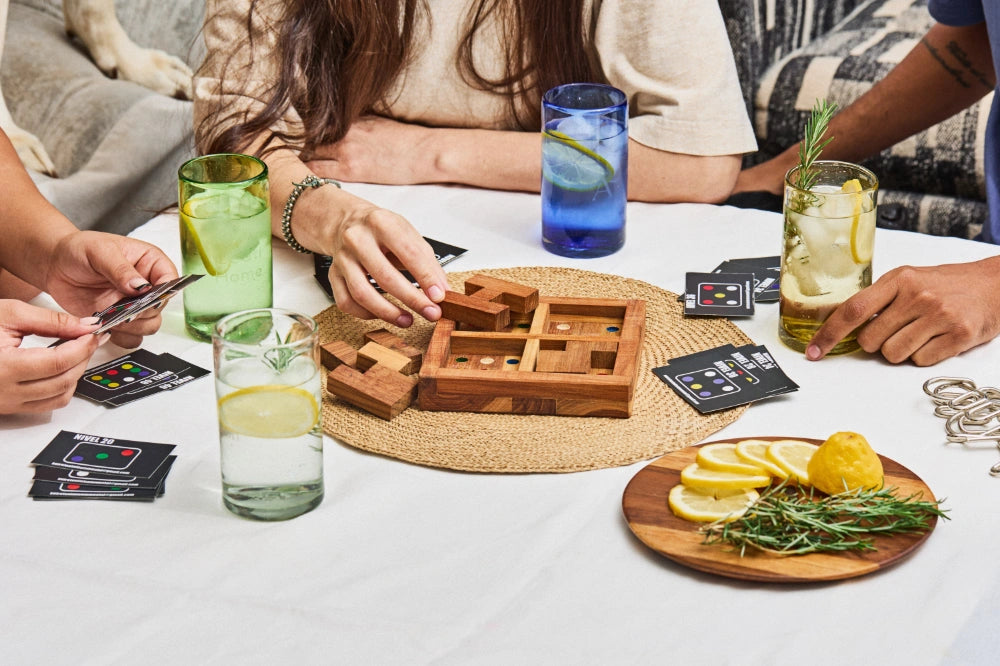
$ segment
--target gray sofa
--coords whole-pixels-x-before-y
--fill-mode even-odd
[[[897,63],[933,23],[923,0],[720,0],[735,54],[747,105],[758,137],[759,153],[747,157],[746,164],[753,164],[777,154],[800,139],[802,127],[814,100],[821,96],[844,107],[867,90]],[[971,108],[863,162],[880,178],[879,226],[934,234],[974,238],[987,217],[982,156],[986,115],[992,96],[988,96]]]
[[[64,31],[61,0],[11,0],[0,78],[8,107],[17,124],[39,136],[54,162],[59,178],[35,177],[41,191],[79,227],[125,234],[177,200],[176,169],[193,152],[191,102],[169,98],[130,82],[106,78],[77,44],[68,40]],[[127,32],[138,45],[161,49],[181,58],[194,68],[204,55],[199,37],[205,0],[117,0],[116,11]]]

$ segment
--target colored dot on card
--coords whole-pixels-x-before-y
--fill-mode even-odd
[[[101,379],[99,383],[103,385],[107,385],[112,382],[111,381],[111,380],[107,378]]]
[[[123,487],[115,486],[111,486],[110,489],[111,491],[120,492],[124,490],[124,488]]]
[[[717,378],[712,382],[715,384],[721,384],[725,383],[723,379],[721,378]]]
[[[121,384],[117,382],[109,382],[107,385],[108,388],[117,388],[122,385]]]
[[[719,293],[715,293],[714,296],[716,298],[722,298],[726,295],[724,293],[718,292]]]
[[[739,303],[735,300],[728,300],[725,302],[729,305],[736,305]]]
[[[107,374],[113,376],[118,374],[118,371],[113,369],[107,371]]]
[[[691,385],[692,389],[696,389],[694,390],[700,389],[702,388],[702,384],[698,383],[696,383]]]
[[[717,373],[715,371],[709,370],[705,372],[705,376],[708,377],[715,377]]]
[[[709,391],[703,391],[699,392],[699,395],[703,397],[707,397],[711,395],[711,392]]]
[[[721,388],[725,392],[731,392],[733,389],[733,387],[731,386],[725,386]]]
[[[71,461],[75,462],[79,462],[83,461],[84,457],[80,455],[76,455],[71,457]]]
[[[131,449],[123,449],[120,453],[120,455],[128,457],[134,455],[135,451]]]
[[[134,367],[132,364],[128,363],[122,365],[122,369],[129,370],[130,370]]]
[[[125,377],[124,376],[123,381],[127,383],[134,382],[136,378],[132,377]]]
[[[98,382],[102,380],[104,378],[100,375],[95,375],[90,378],[92,382],[93,381]]]
[[[85,471],[80,471],[76,472],[76,475],[83,477],[87,477],[89,476],[89,472]]]
[[[69,490],[79,490],[81,485],[73,483],[75,484],[69,484],[65,487]]]
[[[129,371],[133,373],[138,373],[142,371],[142,368],[141,368],[137,366],[133,366],[129,368]]]
[[[144,377],[150,374],[150,371],[144,370],[143,370],[139,372],[139,376],[142,377]]]
[[[685,376],[681,378],[682,381],[687,383],[693,381],[693,377],[689,376]]]
[[[715,288],[711,285],[705,285],[703,288],[703,290],[707,291],[711,291]]]
[[[737,290],[737,286],[735,285],[730,285],[725,288],[729,291],[733,291]]]
[[[108,458],[109,454],[105,452],[100,452],[95,455],[95,457],[99,460],[104,460]]]
[[[702,302],[703,305],[712,305],[713,303],[711,299],[704,299]]]

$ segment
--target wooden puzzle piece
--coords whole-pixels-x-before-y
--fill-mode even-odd
[[[583,374],[590,372],[593,366],[592,354],[594,350],[594,343],[579,341],[566,341],[564,350],[549,350],[543,349],[539,350],[535,368],[536,372],[553,372]]]
[[[465,280],[465,288],[466,294],[473,294],[479,290],[488,289],[503,294],[500,302],[508,306],[513,312],[522,313],[528,313],[534,311],[539,302],[539,294],[538,289],[513,282],[478,274]]]
[[[380,364],[396,372],[406,375],[416,372],[419,368],[419,363],[412,360],[403,354],[374,342],[369,342],[357,351],[357,369],[364,372],[375,365]]]
[[[379,329],[365,333],[364,337],[367,342],[374,342],[382,346],[404,355],[412,361],[415,365],[412,372],[419,371],[423,354],[421,350],[408,344],[401,338],[397,336],[385,329]]]
[[[391,420],[408,407],[416,397],[418,380],[417,376],[406,376],[380,364],[375,364],[363,373],[345,365],[339,365],[330,372],[327,378],[327,390],[346,402],[386,420]]]
[[[329,370],[341,365],[346,365],[350,367],[356,367],[357,361],[357,351],[347,343],[341,340],[337,340],[320,346],[321,365]]]
[[[508,327],[510,322],[510,310],[508,306],[482,299],[475,298],[458,292],[446,291],[445,299],[438,304],[442,310],[442,317],[469,325],[475,328],[491,331],[500,331]]]

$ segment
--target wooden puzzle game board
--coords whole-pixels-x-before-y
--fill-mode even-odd
[[[645,326],[645,303],[641,300],[537,296],[537,307],[531,295],[518,291],[525,286],[476,275],[465,281],[466,295],[449,296],[443,308],[445,314],[475,322],[476,327],[499,330],[471,330],[467,324],[444,318],[435,327],[420,369],[417,404],[422,410],[574,416],[630,417]],[[476,301],[490,303],[479,315],[463,308],[476,309]],[[496,311],[495,304],[506,304],[509,314]],[[452,302],[458,310],[447,307]]]

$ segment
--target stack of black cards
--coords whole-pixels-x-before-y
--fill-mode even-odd
[[[467,251],[466,249],[426,237],[423,239],[428,242],[434,252],[439,264],[443,266],[456,259]],[[328,273],[332,263],[332,258],[326,255],[314,254],[315,278],[331,299],[333,295]],[[401,273],[416,286],[419,286],[410,272],[405,270]],[[374,279],[369,276],[369,282],[381,292],[382,290]]]
[[[143,349],[137,349],[129,354],[89,369],[78,381],[75,394],[111,407],[116,407],[181,386],[192,380],[207,375],[209,371],[170,354],[165,353],[157,355]]]
[[[755,303],[778,301],[779,295],[780,256],[726,260],[709,273],[686,272],[684,303],[684,315],[689,316],[743,317],[753,315]]]
[[[654,373],[673,388],[676,393],[701,413],[710,413],[797,390],[798,386],[783,372],[765,347],[752,344],[737,348],[730,344],[670,360],[668,365],[652,369]]]
[[[175,447],[171,444],[131,441],[65,431],[61,431],[32,462],[35,467],[35,477],[28,495],[36,499],[98,499],[151,501],[164,493],[165,479],[176,457],[170,453]]]

